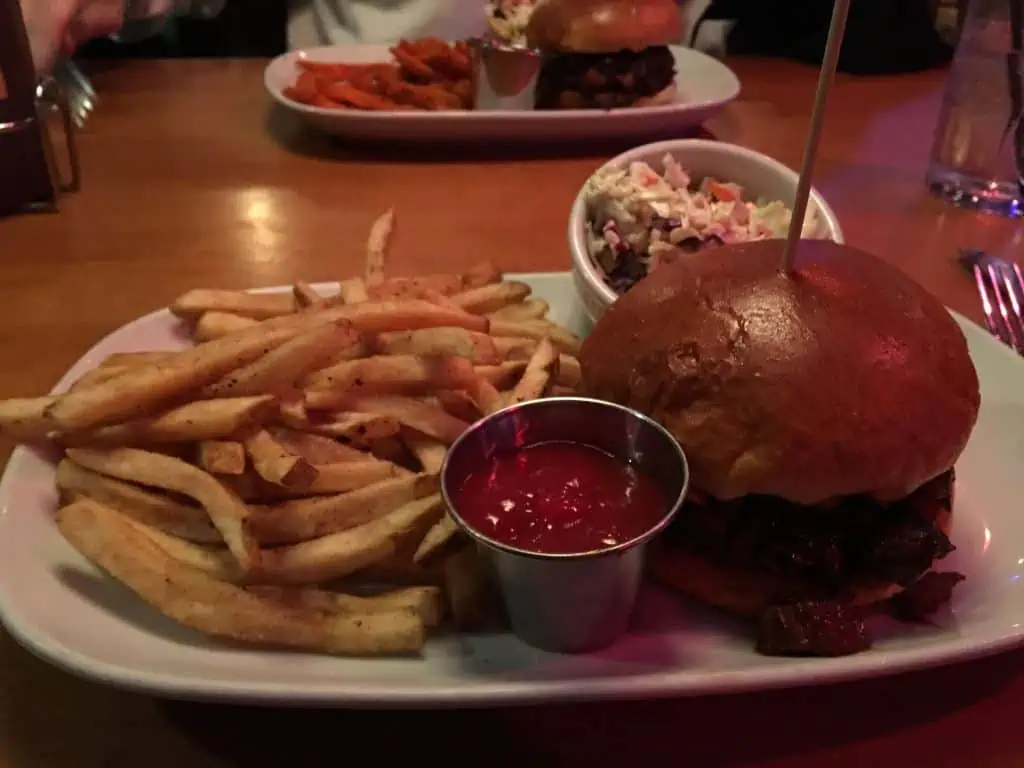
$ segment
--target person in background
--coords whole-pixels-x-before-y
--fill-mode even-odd
[[[115,33],[121,27],[124,15],[124,0],[20,0],[20,6],[37,72],[48,72],[59,55],[69,55],[85,42]]]
[[[403,38],[434,37],[450,40],[464,39],[482,34],[487,27],[484,11],[484,0],[292,0],[289,6],[288,31],[288,47],[294,49],[330,44],[391,43]]]

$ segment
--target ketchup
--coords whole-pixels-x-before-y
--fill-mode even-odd
[[[668,512],[668,502],[657,483],[631,465],[592,447],[572,442],[548,442],[525,447],[491,458],[484,470],[470,475],[453,491],[452,500],[455,509],[467,525],[494,541],[532,552],[552,554],[575,554],[610,548],[644,534],[661,521]]]

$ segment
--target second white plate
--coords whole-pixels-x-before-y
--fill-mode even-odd
[[[952,538],[958,549],[943,565],[963,571],[969,579],[957,589],[952,613],[937,626],[886,626],[869,652],[838,659],[769,658],[755,654],[751,629],[651,586],[643,590],[630,634],[602,653],[565,657],[532,649],[507,634],[438,637],[429,643],[423,658],[355,659],[237,647],[207,639],[162,617],[123,586],[97,571],[63,539],[52,520],[56,504],[53,457],[17,448],[0,483],[0,617],[13,636],[44,659],[87,678],[161,696],[328,706],[395,707],[465,707],[611,698],[643,698],[797,686],[887,674],[984,655],[1019,644],[1024,637],[1024,520],[1019,511],[1024,494],[1024,367],[1020,359],[978,327],[960,318],[982,384],[982,406],[977,426],[960,463]],[[112,352],[182,347],[185,343],[178,320],[161,310],[130,323],[103,340],[71,368],[58,387],[64,388]],[[552,306],[552,319],[584,333],[585,321],[568,274],[509,275],[527,283]]]
[[[385,62],[391,60],[387,45],[352,45],[319,47],[290,52],[274,59],[267,67],[264,79],[267,90],[276,101],[314,127],[331,134],[351,138],[385,140],[533,141],[559,139],[596,139],[673,131],[700,125],[738,96],[740,89],[739,79],[726,65],[707,55],[688,48],[671,46],[677,69],[677,101],[670,105],[612,110],[395,112],[378,112],[326,109],[298,104],[284,97],[281,91],[294,82],[298,72],[296,61],[301,58],[327,62]]]

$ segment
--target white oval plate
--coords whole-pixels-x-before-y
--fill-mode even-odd
[[[266,68],[264,79],[267,90],[276,101],[311,125],[327,133],[350,138],[382,140],[451,140],[472,141],[507,140],[597,139],[677,130],[700,125],[738,96],[740,89],[739,79],[728,67],[710,56],[688,48],[672,46],[677,72],[677,102],[669,105],[612,110],[391,112],[325,109],[298,104],[284,97],[281,91],[294,82],[298,71],[296,61],[301,58],[329,62],[384,62],[392,60],[386,45],[352,45],[319,47],[290,52],[274,59]]]
[[[889,674],[981,656],[1018,645],[1024,635],[1024,520],[1020,512],[1024,483],[1024,367],[1019,359],[978,327],[960,318],[982,383],[983,401],[978,425],[960,462],[952,538],[958,548],[946,565],[964,571],[969,579],[957,589],[952,613],[935,626],[882,626],[874,650],[839,659],[768,658],[755,654],[750,629],[648,585],[642,593],[631,633],[603,653],[564,657],[531,649],[505,634],[432,639],[422,659],[352,659],[234,647],[202,637],[167,620],[119,584],[99,573],[62,539],[52,520],[56,502],[52,458],[19,447],[0,482],[0,617],[13,636],[42,658],[81,676],[135,690],[168,697],[355,707],[465,707],[615,698],[651,698],[797,686]],[[177,321],[164,310],[131,322],[99,343],[74,365],[57,387],[64,388],[111,352],[182,347]],[[587,328],[568,273],[509,276],[529,283],[553,307],[553,318],[582,333]]]

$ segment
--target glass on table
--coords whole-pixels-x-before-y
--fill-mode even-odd
[[[950,70],[927,175],[927,184],[934,194],[957,205],[1006,216],[1024,216],[1024,124],[1020,121],[1024,106],[1024,77],[1021,66],[1021,37],[1024,32],[1024,0],[971,0],[964,9],[956,54]]]

